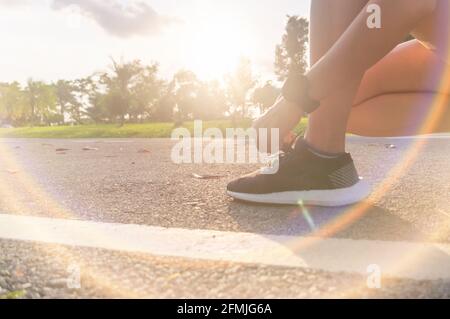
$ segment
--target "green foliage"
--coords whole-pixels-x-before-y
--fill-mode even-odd
[[[24,91],[25,102],[28,108],[28,112],[27,116],[28,122],[32,125],[37,125],[41,124],[48,125],[57,122],[59,118],[56,113],[56,95],[53,86],[40,81],[35,81],[30,78]]]
[[[287,16],[287,23],[281,44],[277,45],[275,55],[275,72],[280,81],[284,81],[290,72],[305,74],[308,64],[306,59],[309,39],[309,23],[307,19],[296,16]]]
[[[25,101],[19,83],[15,82],[10,84],[4,83],[0,84],[0,124],[2,119],[8,123],[15,125],[21,125],[25,124],[26,120],[25,115]]]
[[[227,98],[218,81],[201,82],[193,72],[186,70],[182,70],[174,75],[173,79],[169,85],[169,95],[174,106],[176,122],[181,123],[185,121],[196,119],[207,120],[219,119],[224,117],[227,107]],[[168,99],[166,103],[170,101]]]
[[[159,77],[159,66],[156,62],[147,66],[138,60],[128,61],[111,59],[112,63],[106,71],[95,73],[87,77],[70,81],[61,79],[51,84],[31,79],[23,86],[16,82],[10,83],[0,83],[0,127],[47,126],[63,125],[112,124],[122,126],[128,123],[142,123],[156,121],[173,122],[177,125],[196,119],[211,120],[230,118],[236,123],[237,119],[243,119],[249,117],[256,106],[263,111],[272,105],[280,92],[270,81],[258,87],[249,58],[241,58],[235,70],[221,81],[202,81],[190,70],[179,70],[170,81],[165,81]],[[308,37],[308,23],[305,19],[295,16],[289,17],[282,43],[276,47],[276,73],[281,81],[291,71],[305,72],[307,65],[305,60]],[[78,129],[64,127],[62,131]],[[85,130],[90,126],[83,126]]]
[[[261,110],[262,111],[264,111],[271,107],[276,101],[278,97],[280,94],[280,90],[273,85],[271,81],[267,81],[264,86],[258,87],[256,88],[253,93],[253,103],[258,106]]]
[[[175,117],[177,122],[182,122],[193,118],[195,105],[198,99],[198,93],[201,84],[199,80],[195,74],[191,71],[185,70],[181,70],[175,74],[169,86],[169,93],[173,96],[175,103]]]
[[[166,92],[156,103],[154,107],[150,110],[150,118],[153,118],[162,121],[168,122],[173,120],[174,118],[174,111],[176,103],[174,97]]]
[[[81,123],[81,114],[80,107],[81,109],[81,104],[77,99],[75,94],[76,90],[76,85],[70,81],[62,80],[58,80],[54,85],[54,89],[56,97],[57,105],[59,109],[60,120],[61,118],[60,124],[64,124],[67,116],[71,117],[75,122]]]
[[[156,123],[132,124],[126,124],[120,127],[114,124],[81,125],[73,126],[34,127],[14,128],[8,129],[4,128],[0,128],[0,138],[166,138],[170,137],[174,127],[174,123],[170,122],[160,122]],[[213,128],[219,128],[225,133],[226,128],[238,127],[247,128],[251,125],[251,120],[243,120],[233,123],[229,120],[221,120],[219,121],[210,121],[204,122],[204,129]],[[186,122],[181,126],[188,128],[192,133],[194,128],[194,122]]]

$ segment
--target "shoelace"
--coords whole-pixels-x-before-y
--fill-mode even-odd
[[[276,174],[279,170],[279,168],[285,165],[289,162],[294,158],[295,153],[293,149],[291,149],[287,151],[281,151],[278,153],[268,157],[269,160],[266,166],[261,168],[260,171],[261,174],[267,174],[265,175]]]

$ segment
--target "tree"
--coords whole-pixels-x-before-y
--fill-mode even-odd
[[[29,113],[29,122],[33,125],[37,124],[40,125],[44,124],[49,125],[56,122],[59,122],[60,120],[56,113],[56,96],[53,87],[41,81],[36,81],[29,79],[26,87],[24,91],[25,97],[25,102],[28,107]]]
[[[280,90],[273,85],[271,81],[267,81],[264,86],[259,87],[254,90],[253,95],[253,101],[260,109],[261,113],[262,113],[273,105],[277,99],[280,94]]]
[[[227,94],[229,99],[232,104],[232,108],[231,113],[234,114],[240,111],[242,117],[245,117],[247,114],[247,100],[249,91],[253,88],[256,83],[252,71],[251,63],[249,59],[245,58],[241,58],[236,69],[233,74],[229,75],[226,80],[227,80]]]
[[[23,93],[20,86],[19,82],[14,82],[10,84],[8,83],[0,83],[0,123],[11,124],[15,126],[25,124],[26,120],[26,116]]]
[[[308,64],[306,59],[307,55],[309,36],[308,38],[309,30],[309,23],[307,19],[296,16],[289,16],[288,14],[285,32],[282,38],[281,44],[276,46],[275,59],[275,72],[280,81],[284,81],[290,72],[305,74]]]
[[[201,81],[192,71],[184,70],[178,71],[170,82],[166,82],[158,77],[159,64],[144,65],[138,59],[130,62],[112,60],[112,64],[108,70],[95,73],[87,77],[71,81],[62,79],[50,84],[29,79],[23,89],[18,83],[0,83],[0,123],[16,125],[43,125],[64,124],[68,121],[81,124],[86,122],[105,123],[119,122],[122,126],[126,122],[142,122],[147,120],[170,121],[181,122],[194,119],[211,120],[219,119],[229,115],[236,119],[236,115],[244,117],[249,115],[248,108],[252,100],[261,108],[266,108],[273,97],[275,88],[268,83],[251,94],[256,82],[253,76],[251,62],[242,57],[235,70],[222,81]]]
[[[208,120],[212,120],[222,118],[227,110],[227,100],[226,95],[223,89],[218,81],[211,81],[207,82],[202,82],[200,85],[197,96],[197,100],[194,111],[194,117],[197,119]]]
[[[118,119],[121,126],[125,123],[125,117],[129,112],[131,104],[131,92],[130,90],[133,82],[143,69],[141,62],[137,60],[127,63],[123,61],[117,62],[112,58],[112,63],[111,72],[105,73],[101,76],[101,83],[107,87],[107,91],[105,99],[108,106],[107,108],[112,119]]]
[[[75,121],[79,122],[80,120],[79,112],[80,104],[76,98],[75,93],[76,87],[72,82],[64,80],[59,80],[54,84],[54,88],[56,96],[57,105],[59,109],[61,120],[61,124],[65,124],[66,115],[70,115]]]
[[[169,86],[170,93],[174,98],[176,104],[175,108],[176,114],[176,122],[182,122],[189,119],[193,119],[194,115],[194,111],[198,100],[198,96],[201,83],[197,77],[192,71],[186,70],[179,70],[174,76],[172,81]]]
[[[157,78],[158,66],[156,63],[149,66],[144,66],[138,59],[130,62],[117,62],[112,58],[112,66],[110,71],[101,75],[99,84],[104,86],[106,92],[102,102],[105,104],[103,108],[108,111],[110,120],[118,119],[121,126],[124,124],[127,117],[132,120],[135,121],[150,113],[150,109],[161,95],[162,82]]]
[[[30,78],[27,82],[27,86],[25,90],[25,93],[26,99],[29,109],[30,114],[29,115],[29,121],[33,124],[35,124],[36,118],[37,101],[38,97],[39,88],[40,84],[36,82],[35,82],[31,79]]]
[[[143,67],[137,76],[134,85],[130,88],[131,98],[130,108],[129,112],[130,118],[134,121],[142,120],[150,117],[151,111],[163,94],[163,90],[165,86],[164,81],[160,80],[157,75],[159,67],[156,63],[152,65]]]
[[[173,121],[174,117],[174,111],[176,106],[176,102],[174,96],[167,91],[166,91],[162,95],[160,99],[159,99],[151,110],[151,118],[158,121],[162,121],[166,122]]]
[[[78,113],[79,122],[81,122],[81,113],[83,113],[96,123],[101,123],[107,120],[109,115],[104,102],[105,98],[105,94],[100,91],[100,86],[99,82],[98,75],[94,74],[86,78],[79,79],[75,81],[75,84],[79,101],[83,112]]]

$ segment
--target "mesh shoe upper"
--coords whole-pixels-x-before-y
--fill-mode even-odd
[[[274,174],[263,174],[259,171],[253,173],[242,177],[232,182],[228,186],[228,191],[236,193],[259,194],[265,194],[294,191],[323,190],[346,188],[353,186],[360,180],[350,154],[345,153],[335,158],[323,158],[311,152],[303,140],[300,139],[293,150],[281,155],[280,159],[278,172]]]

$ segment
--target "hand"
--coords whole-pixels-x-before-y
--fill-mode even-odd
[[[299,106],[291,103],[280,97],[270,109],[254,122],[253,127],[259,132],[261,128],[265,129],[268,135],[267,148],[268,152],[272,153],[276,151],[271,149],[271,128],[279,128],[279,149],[282,150],[287,146],[285,145],[291,146],[295,139],[295,137],[292,131],[302,118],[303,112]],[[258,148],[260,147],[258,138]]]

